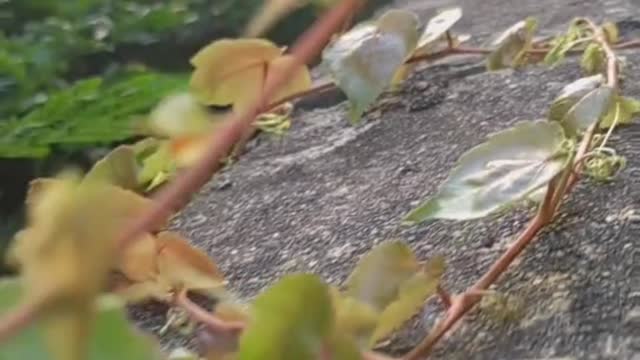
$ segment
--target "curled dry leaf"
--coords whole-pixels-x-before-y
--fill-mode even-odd
[[[323,63],[329,70],[340,88],[348,96],[351,106],[349,116],[352,122],[357,122],[363,113],[391,83],[394,76],[406,59],[413,51],[417,42],[417,29],[418,21],[416,15],[408,11],[396,10],[390,10],[384,14],[375,22],[362,23],[343,35],[323,52]]]
[[[404,221],[411,224],[418,223],[428,219],[455,219],[459,220],[480,218],[527,197],[530,193],[544,186],[566,166],[573,143],[567,139],[561,126],[557,122],[539,121],[524,121],[511,128],[494,134],[484,143],[466,152],[452,171],[436,195],[408,214]]]
[[[223,39],[216,41],[200,50],[191,60],[195,68],[191,78],[191,86],[200,102],[207,105],[232,105],[236,108],[244,106],[258,97],[264,86],[267,78],[272,72],[280,70],[284,64],[291,60],[289,55],[283,55],[282,50],[269,41],[260,39]],[[294,93],[301,92],[310,88],[311,84],[311,78],[306,66],[299,66],[291,80],[285,85],[269,100],[275,102]]]
[[[116,292],[131,302],[145,301],[151,298],[162,301],[169,301],[172,292],[183,290],[190,290],[214,297],[219,297],[223,295],[225,282],[223,276],[216,266],[207,255],[190,245],[188,241],[178,234],[171,232],[161,232],[157,236],[147,235],[126,249],[117,268],[127,279],[126,283],[118,283],[119,287]]]
[[[176,233],[170,232],[162,232],[157,236],[159,249],[157,261],[159,276],[165,281],[174,289],[184,289],[196,291],[212,295],[219,295],[224,285],[224,277],[217,267],[207,255],[190,245],[188,241]]]

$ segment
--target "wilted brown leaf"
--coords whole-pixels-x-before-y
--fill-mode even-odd
[[[182,289],[191,290],[213,295],[218,295],[223,291],[224,285],[224,277],[212,260],[205,254],[192,246],[182,237],[178,234],[171,232],[163,232],[158,235],[158,242],[159,250],[157,260],[158,274],[160,278],[171,286],[175,290]]]

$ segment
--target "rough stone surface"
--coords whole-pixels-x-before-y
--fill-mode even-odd
[[[208,252],[226,273],[232,289],[248,299],[285,274],[300,271],[315,272],[336,285],[343,281],[360,255],[384,240],[404,239],[422,258],[445,254],[449,265],[443,282],[452,291],[463,291],[502,253],[531,217],[531,210],[525,208],[481,220],[460,222],[438,221],[407,228],[399,225],[399,220],[421,200],[433,194],[459,156],[491,135],[520,121],[543,118],[551,100],[565,84],[582,76],[575,58],[554,69],[535,66],[486,74],[478,57],[467,57],[431,66],[414,74],[399,94],[384,96],[359,127],[349,126],[344,104],[296,112],[291,132],[283,139],[260,137],[238,163],[209,183],[175,221],[173,227],[188,237],[198,247]],[[640,303],[640,123],[636,123],[613,134],[611,145],[628,160],[627,167],[611,182],[602,184],[588,179],[581,181],[563,206],[559,219],[541,234],[498,283],[495,290],[521,300],[525,307],[521,319],[501,324],[481,308],[472,312],[452,335],[438,345],[433,359],[640,359],[640,327],[637,320]],[[538,16],[543,36],[559,32],[575,15],[622,21],[625,36],[639,32],[640,0],[606,0],[578,1],[542,0],[534,1],[470,0],[461,2],[466,15],[456,29],[473,34],[476,43],[529,15]],[[443,310],[431,301],[414,322],[393,339],[386,350],[397,355],[419,341]],[[626,51],[624,94],[640,98],[640,52]],[[451,1],[404,0],[397,5],[414,9],[424,18]],[[162,317],[146,311],[143,325],[150,330],[161,326]],[[174,334],[164,337],[168,345],[180,341]]]

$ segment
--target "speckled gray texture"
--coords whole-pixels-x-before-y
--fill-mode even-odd
[[[475,280],[502,253],[531,217],[531,210],[522,208],[506,215],[496,215],[484,220],[460,222],[438,221],[409,228],[399,227],[399,220],[421,200],[433,194],[461,153],[483,141],[487,135],[521,121],[543,118],[551,100],[565,84],[581,76],[575,58],[554,69],[533,66],[522,70],[485,73],[473,56],[455,64],[446,63],[429,67],[413,75],[399,95],[385,95],[360,126],[351,127],[346,119],[345,104],[296,112],[291,133],[281,140],[260,136],[240,162],[208,184],[174,222],[173,227],[187,236],[198,247],[208,252],[226,273],[232,289],[248,299],[284,274],[299,271],[316,272],[335,284],[342,282],[359,256],[381,241],[394,238],[405,240],[423,259],[438,254],[446,255],[449,265],[444,282],[453,291],[461,291]],[[473,311],[452,336],[440,343],[433,358],[513,360],[536,359],[640,359],[640,124],[636,123],[615,133],[611,143],[628,161],[627,168],[611,183],[601,184],[585,179],[575,188],[556,223],[544,232],[498,283],[495,289],[522,300],[526,306],[523,319],[500,325],[483,311]],[[623,21],[626,34],[640,30],[639,1],[525,1],[485,0],[461,2],[467,15],[458,28],[483,38],[530,14],[539,17],[541,28],[549,33],[563,29],[571,18],[582,15]],[[441,311],[431,302],[417,320],[393,339],[388,350],[400,354],[420,339]],[[640,52],[626,51],[624,94],[640,97]],[[425,17],[437,6],[452,1],[405,0],[397,4],[415,9]],[[144,327],[157,330],[161,316],[137,311]],[[164,338],[169,345],[180,341],[172,335]]]

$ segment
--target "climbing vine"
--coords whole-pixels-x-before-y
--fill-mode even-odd
[[[463,14],[460,8],[444,9],[421,29],[416,14],[395,9],[341,33],[359,5],[359,1],[347,0],[335,5],[289,50],[259,38],[223,39],[206,46],[192,58],[193,72],[188,90],[166,97],[136,128],[145,139],[116,148],[85,174],[68,171],[56,177],[33,180],[26,200],[28,225],[17,234],[9,257],[21,276],[0,282],[0,358],[69,359],[151,359],[164,357],[154,340],[131,329],[124,315],[124,304],[156,300],[173,306],[167,326],[193,322],[202,324],[210,338],[199,355],[180,348],[167,355],[174,359],[393,359],[376,351],[377,345],[411,319],[431,296],[439,299],[446,309],[439,322],[404,359],[412,360],[426,357],[438,341],[476,304],[543,227],[552,222],[565,197],[584,174],[605,182],[624,166],[624,160],[608,144],[612,130],[631,121],[640,110],[640,102],[620,94],[620,60],[614,50],[640,45],[638,41],[621,43],[615,23],[596,24],[584,17],[572,21],[567,31],[548,42],[535,42],[536,20],[527,17],[498,36],[488,49],[462,46],[468,37],[451,31]],[[432,219],[466,220],[487,216],[517,202],[535,200],[539,210],[511,247],[470,287],[460,294],[449,294],[440,280],[446,269],[446,260],[437,256],[422,261],[400,240],[384,242],[363,256],[343,286],[330,285],[314,274],[287,275],[246,304],[227,289],[223,274],[206,254],[193,247],[181,234],[165,230],[170,219],[230,156],[241,156],[242,145],[258,130],[284,135],[295,100],[336,86],[349,98],[349,119],[355,127],[382,92],[401,86],[418,61],[431,61],[461,54],[486,55],[486,67],[490,71],[542,62],[552,67],[572,53],[580,53],[585,76],[563,87],[544,119],[527,120],[490,136],[485,142],[465,152],[437,192],[405,216],[402,222],[411,227]],[[313,86],[307,65],[318,54],[335,81]],[[193,301],[195,293],[216,300],[211,310]],[[230,107],[227,113],[213,113],[209,106]]]

